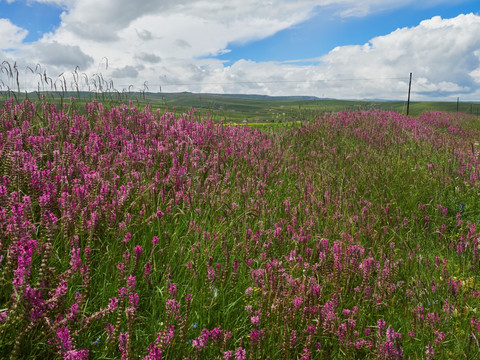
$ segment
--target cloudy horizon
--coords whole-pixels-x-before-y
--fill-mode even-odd
[[[263,1],[233,0],[227,4],[219,0],[133,1],[119,0],[105,0],[101,2],[90,0],[0,0],[0,59],[11,64],[16,62],[22,90],[48,89],[52,83],[59,87],[64,83],[73,91],[75,79],[81,91],[98,86],[99,73],[108,84],[119,91],[126,89],[171,92],[254,94],[277,96],[316,96],[322,98],[404,100],[408,90],[409,72],[413,73],[412,100],[454,100],[457,96],[466,101],[480,101],[480,18],[475,1],[459,1],[431,0],[423,2],[421,6],[410,0],[399,3],[392,0],[267,0]],[[15,88],[5,70],[0,72],[0,86]],[[45,85],[44,72],[53,80]]]

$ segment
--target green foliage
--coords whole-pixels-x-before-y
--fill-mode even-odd
[[[0,354],[2,358],[67,358],[78,349],[87,350],[91,359],[144,357],[160,349],[164,358],[220,358],[246,350],[248,358],[402,358],[427,358],[431,348],[439,358],[475,358],[478,354],[480,289],[478,237],[479,206],[479,125],[472,116],[429,112],[416,118],[385,111],[359,111],[325,114],[297,106],[295,117],[291,100],[275,100],[286,116],[277,125],[231,126],[210,121],[193,112],[157,113],[128,104],[117,108],[75,100],[59,105],[6,102],[0,115],[0,272]],[[245,100],[244,106],[260,110],[263,99]]]

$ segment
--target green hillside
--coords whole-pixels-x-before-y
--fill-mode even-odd
[[[275,122],[284,122],[299,121],[311,119],[322,113],[334,113],[343,111],[368,110],[373,108],[393,111],[406,114],[407,101],[359,100],[342,100],[295,96],[289,97],[273,97],[261,95],[228,94],[201,94],[185,92],[181,93],[119,92],[96,93],[92,92],[57,92],[18,94],[10,92],[0,93],[0,98],[6,99],[15,96],[19,101],[27,96],[31,101],[41,101],[42,96],[46,97],[50,102],[63,103],[68,103],[70,97],[74,97],[77,104],[95,100],[99,101],[106,105],[112,105],[116,106],[130,101],[138,107],[143,107],[148,104],[154,109],[168,110],[177,113],[185,113],[195,108],[198,114],[209,115],[213,120],[238,123]],[[433,110],[447,112],[457,112],[457,102],[410,102],[410,115],[417,116],[423,112]],[[460,102],[458,108],[459,112],[478,115],[480,110],[480,102]]]

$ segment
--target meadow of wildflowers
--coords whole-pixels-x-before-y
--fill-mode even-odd
[[[480,127],[477,119],[462,115],[431,112],[415,117],[373,110],[324,115],[307,123],[259,130],[246,126],[226,126],[198,116],[194,110],[186,114],[137,109],[132,104],[108,108],[95,101],[79,109],[73,100],[63,106],[6,101],[0,109],[0,358],[23,359],[373,359],[474,359],[480,357],[480,258],[479,254],[480,188]]]

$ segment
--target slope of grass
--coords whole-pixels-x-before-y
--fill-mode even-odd
[[[233,95],[182,93],[118,92],[95,92],[51,91],[49,92],[37,92],[27,94],[27,98],[40,106],[44,97],[50,102],[61,106],[65,103],[69,103],[69,97],[75,97],[78,111],[83,111],[83,103],[91,101],[101,101],[106,107],[115,106],[120,106],[131,101],[139,108],[143,108],[147,105],[163,111],[171,111],[179,115],[187,113],[193,108],[197,109],[197,113],[218,122],[223,121],[229,123],[276,123],[296,121],[308,121],[325,113],[334,113],[348,111],[369,110],[373,108],[380,110],[391,111],[406,114],[407,101],[359,101],[349,100],[319,99],[311,97],[274,97],[254,95]],[[410,115],[415,116],[427,111],[457,112],[457,102],[417,102],[410,103]],[[480,109],[479,103],[461,102],[458,108],[459,112],[478,116]],[[8,100],[11,96],[12,92],[4,92],[3,97]],[[18,101],[25,99],[25,94],[19,93]]]
[[[0,112],[0,354],[2,358],[110,359],[115,358],[275,359],[374,358],[474,358],[479,355],[480,322],[477,313],[480,302],[479,252],[479,124],[465,115],[429,112],[413,117],[377,110],[323,114],[302,123],[293,122],[277,128],[220,125],[192,110],[181,115],[128,105],[109,107],[97,102],[87,103],[81,113],[76,104],[57,105],[6,102]]]

